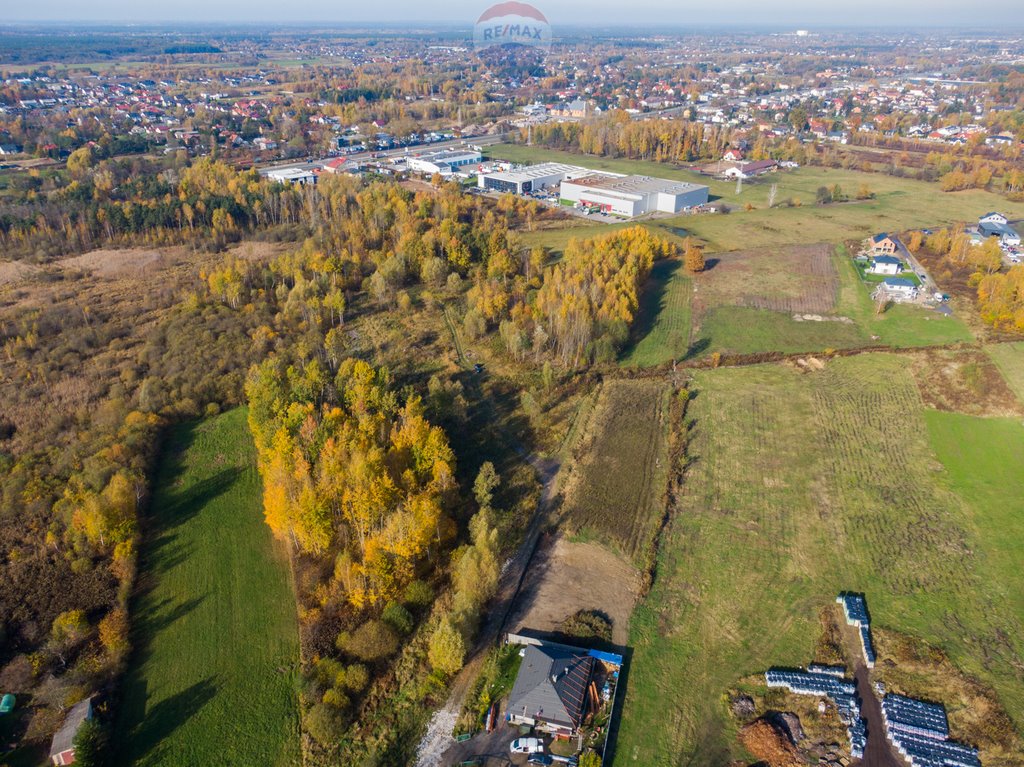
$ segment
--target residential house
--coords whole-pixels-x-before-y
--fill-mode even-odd
[[[999,223],[984,221],[979,224],[978,230],[982,237],[986,238],[993,237],[997,237],[1001,245],[1008,246],[1019,246],[1021,243],[1021,239],[1017,231],[1005,223]]]
[[[90,697],[74,705],[69,711],[62,726],[53,737],[49,755],[52,763],[58,767],[75,764],[75,753],[74,740],[85,721],[92,719],[93,713]]]
[[[1003,214],[996,212],[990,212],[979,218],[979,224],[995,224],[1004,226],[1008,224],[1008,218]]]
[[[509,698],[507,709],[508,719],[512,725],[527,724],[556,736],[575,737],[588,711],[588,692],[596,659],[586,651],[558,645],[526,645],[519,671]]]
[[[727,161],[738,162],[744,160],[744,153],[739,149],[731,148],[724,153],[723,160]]]
[[[576,99],[568,103],[558,106],[554,106],[551,110],[551,114],[560,117],[583,118],[588,117],[588,103],[582,99]]]
[[[899,243],[897,239],[887,233],[881,233],[871,237],[871,250],[874,255],[894,255],[899,249]]]
[[[894,256],[881,255],[873,258],[869,271],[873,274],[880,275],[887,275],[891,276],[896,275],[903,271],[903,263],[899,258]]]
[[[728,168],[723,171],[723,175],[727,178],[734,179],[746,179],[754,177],[770,172],[775,172],[778,167],[778,163],[773,160],[763,160],[738,165]]]
[[[21,147],[12,143],[0,143],[0,156],[13,155],[21,153],[22,149]]]
[[[908,300],[913,300],[917,295],[917,287],[913,281],[904,278],[896,277],[887,277],[880,285],[878,290],[882,292],[887,297],[898,302]]]

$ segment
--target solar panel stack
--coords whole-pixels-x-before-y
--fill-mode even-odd
[[[863,652],[866,664],[870,668],[874,668],[876,657],[870,633],[870,623],[864,598],[855,594],[840,594],[836,601],[842,604],[847,623],[858,628]]]
[[[882,700],[882,711],[888,737],[893,744],[908,760],[913,767],[981,767],[977,749],[949,740],[948,723],[944,707],[895,694],[888,694]]]
[[[844,667],[813,665],[807,671],[787,669],[769,669],[765,675],[768,687],[783,687],[794,693],[825,697],[832,701],[837,708],[840,718],[846,726],[847,734],[851,744],[851,757],[860,758],[863,754],[866,743],[866,728],[864,720],[859,716],[859,705],[856,695],[856,683],[844,679],[845,671]]]

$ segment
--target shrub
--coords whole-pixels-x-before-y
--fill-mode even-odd
[[[428,655],[431,664],[434,669],[449,676],[459,671],[462,667],[466,650],[465,642],[461,633],[455,626],[450,617],[442,620],[430,639]]]
[[[338,709],[346,709],[350,704],[350,699],[343,691],[336,688],[332,688],[323,693],[322,699],[322,703]]]
[[[371,662],[381,660],[394,654],[399,649],[399,638],[393,629],[381,620],[371,619],[352,632],[342,632],[337,639],[337,645],[340,650],[362,661]]]
[[[344,726],[344,722],[339,709],[325,703],[320,703],[311,707],[304,717],[304,726],[309,735],[322,747],[328,747],[334,743]]]
[[[102,725],[95,719],[85,720],[76,735],[73,742],[75,750],[75,764],[81,767],[98,767],[106,763],[105,755],[107,750],[108,736]]]
[[[390,602],[385,608],[382,614],[381,618],[384,622],[398,633],[402,635],[408,634],[413,630],[415,623],[413,616],[405,607],[398,603],[394,602]]]
[[[352,664],[347,666],[340,682],[346,689],[354,693],[362,692],[368,686],[370,677],[366,666],[359,664]]]
[[[612,622],[605,614],[595,611],[580,610],[562,622],[560,629],[563,633],[571,636],[583,638],[594,638],[610,642],[612,638]]]
[[[429,584],[421,580],[414,580],[406,588],[403,597],[403,603],[412,610],[425,608],[430,606],[434,599],[433,590]]]

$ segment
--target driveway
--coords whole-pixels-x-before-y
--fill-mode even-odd
[[[915,274],[921,281],[921,292],[930,298],[936,293],[941,292],[935,282],[925,268],[911,252],[902,241],[899,241],[900,256],[908,263]]]

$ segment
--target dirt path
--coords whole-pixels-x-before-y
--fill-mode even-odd
[[[865,719],[867,727],[867,743],[861,765],[865,767],[905,767],[905,763],[893,750],[885,735],[880,702],[871,687],[868,670],[863,663],[858,663],[855,675],[858,691],[861,701],[861,716]]]
[[[544,459],[529,455],[522,456],[536,470],[542,486],[541,497],[522,543],[511,559],[504,565],[499,582],[498,591],[465,665],[453,681],[449,697],[445,705],[434,714],[418,747],[416,767],[441,767],[446,763],[445,754],[453,745],[452,732],[471,685],[478,675],[487,652],[502,633],[516,597],[519,592],[557,491],[560,463],[552,459]]]

